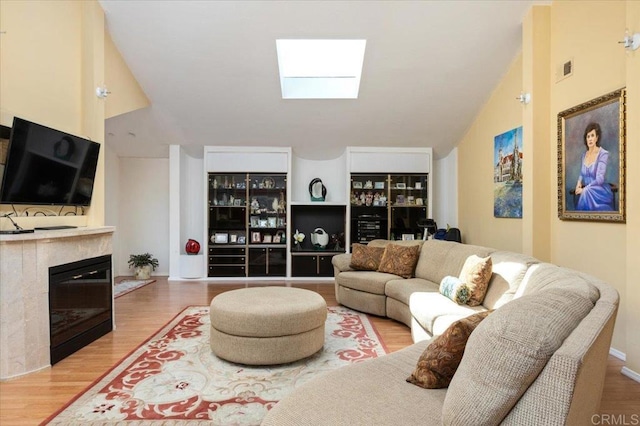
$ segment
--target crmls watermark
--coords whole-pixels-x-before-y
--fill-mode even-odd
[[[640,425],[640,414],[594,414],[591,418],[592,425],[599,425],[608,426],[612,425],[619,426],[636,426]]]

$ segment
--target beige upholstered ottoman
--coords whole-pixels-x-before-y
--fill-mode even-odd
[[[274,286],[246,288],[224,292],[213,298],[210,307],[211,330],[210,343],[213,353],[219,357],[235,363],[254,365],[270,365],[292,362],[312,355],[323,347],[325,324],[327,313],[326,303],[322,296],[312,291],[295,288]]]

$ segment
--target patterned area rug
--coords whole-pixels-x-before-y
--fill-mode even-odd
[[[325,333],[325,344],[322,350],[307,359],[279,366],[257,367],[234,364],[220,359],[212,354],[209,344],[209,307],[189,307],[140,347],[128,356],[59,412],[42,424],[66,425],[259,425],[268,410],[295,388],[324,373],[352,363],[378,357],[388,352],[367,316],[342,307],[329,307]]]
[[[148,284],[152,283],[156,281],[155,279],[149,279],[147,280],[124,280],[115,284],[114,294],[114,298],[117,298],[131,292]]]

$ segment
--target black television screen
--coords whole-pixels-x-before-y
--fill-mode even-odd
[[[0,188],[0,204],[66,205],[89,206],[91,201],[100,146],[98,143],[15,117],[11,131],[6,162]]]

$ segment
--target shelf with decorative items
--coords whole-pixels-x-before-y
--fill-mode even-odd
[[[422,238],[423,229],[418,226],[418,222],[427,218],[428,206],[428,174],[352,174],[350,185],[350,199],[351,243],[365,244],[374,239],[393,239],[397,240]]]
[[[247,231],[246,227],[247,221],[247,173],[225,174],[209,173],[208,180],[208,207],[209,211],[208,222],[209,243],[208,252],[208,277],[246,277],[247,249],[246,245]]]
[[[345,252],[345,233],[346,203],[339,203],[313,202],[309,203],[296,203],[291,206],[292,235],[291,256],[292,268],[291,273],[292,277],[332,277],[333,271],[331,260],[334,255]]]
[[[389,231],[390,239],[401,240],[406,240],[421,239],[423,234],[423,228],[419,227],[419,223],[427,219],[428,205],[428,175],[420,174],[405,174],[401,175],[389,175],[389,198],[390,202],[389,217]]]
[[[387,174],[351,174],[350,192],[351,242],[365,244],[374,239],[384,239],[388,238],[388,184],[389,178]]]
[[[287,190],[286,174],[256,174],[246,173],[224,174],[209,173],[209,232],[210,236],[209,255],[209,276],[286,276],[286,245],[287,215],[286,194]],[[284,267],[281,259],[285,259]],[[279,254],[281,248],[283,253]]]

